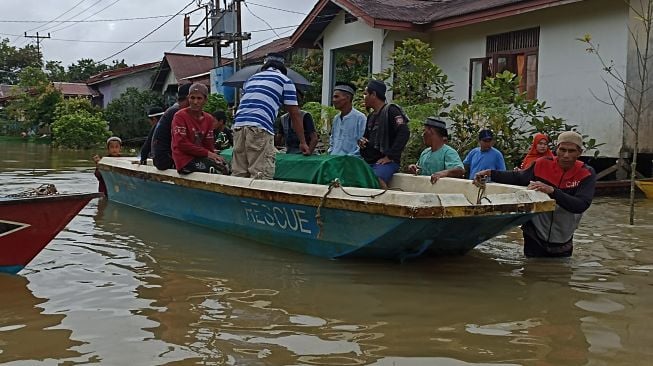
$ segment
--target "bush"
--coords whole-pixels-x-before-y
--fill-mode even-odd
[[[78,149],[81,148],[85,149],[94,147],[104,142],[111,134],[108,128],[107,122],[101,119],[98,115],[94,115],[85,110],[81,110],[70,114],[61,115],[52,125],[52,129],[54,134],[53,141],[56,146]]]
[[[147,113],[150,107],[163,105],[162,96],[157,93],[148,90],[140,91],[136,88],[130,87],[118,98],[111,101],[107,106],[105,110],[105,115],[110,127],[114,134],[126,140],[146,137],[151,127],[147,118]]]
[[[54,120],[56,120],[64,116],[64,115],[73,114],[79,111],[85,111],[92,115],[102,118],[102,111],[98,106],[93,106],[89,100],[85,98],[73,98],[65,99],[56,104],[54,111]]]
[[[228,104],[226,100],[222,94],[213,93],[209,95],[207,102],[203,109],[204,111],[211,114],[218,110],[224,111],[227,115],[228,123],[231,117],[228,112]]]

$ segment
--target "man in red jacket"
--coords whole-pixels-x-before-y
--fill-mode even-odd
[[[174,116],[172,123],[172,155],[177,171],[181,174],[187,174],[193,172],[199,172],[229,174],[225,160],[215,153],[213,128],[214,118],[202,110],[207,101],[208,91],[206,86],[197,82],[190,86],[188,98],[189,106],[177,112]]]
[[[583,214],[590,206],[593,198],[596,180],[596,175],[593,168],[578,159],[583,150],[582,136],[574,131],[567,131],[560,134],[557,141],[557,157],[539,157],[527,170],[517,171],[507,171],[485,170],[478,172],[475,178],[477,182],[487,176],[494,182],[525,186],[529,189],[545,193],[555,200],[556,206],[555,211],[536,214],[533,218],[522,226],[524,241],[524,254],[528,257],[568,257],[572,255],[573,249],[573,235]]]

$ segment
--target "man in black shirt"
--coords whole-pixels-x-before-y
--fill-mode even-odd
[[[147,137],[140,151],[140,163],[144,165],[147,164],[147,159],[150,158],[153,134],[157,124],[160,118],[164,113],[163,109],[159,107],[151,107],[148,113],[148,118],[151,124],[151,128]]]
[[[172,147],[171,149],[172,140],[171,127],[173,118],[176,112],[189,106],[187,98],[191,84],[182,84],[178,90],[177,103],[166,110],[155,127],[152,139],[152,148],[153,162],[156,168],[160,170],[164,170],[174,168],[174,163],[172,157]]]
[[[400,107],[395,104],[388,104],[385,97],[386,87],[385,82],[378,80],[371,80],[364,91],[365,108],[371,108],[372,112],[368,117],[364,137],[359,140],[360,153],[364,160],[371,166],[379,180],[381,188],[386,189],[393,174],[400,170],[401,155],[408,141],[410,134],[407,124],[408,118]]]

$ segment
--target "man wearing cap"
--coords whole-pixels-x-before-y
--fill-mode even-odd
[[[181,109],[188,107],[188,94],[191,84],[183,84],[178,89],[177,102],[166,110],[155,127],[152,139],[152,145],[151,152],[153,156],[153,163],[157,169],[164,170],[174,168],[174,162],[172,158],[172,139],[171,126],[174,115]]]
[[[465,158],[463,162],[468,173],[469,179],[473,179],[479,171],[489,169],[502,171],[506,170],[504,158],[500,151],[493,147],[494,141],[494,135],[492,131],[488,129],[484,129],[479,132],[479,146],[471,150]]]
[[[151,107],[148,113],[148,119],[150,123],[151,128],[147,137],[140,151],[140,164],[146,165],[147,159],[150,157],[152,141],[154,131],[158,122],[160,118],[164,113],[163,109],[159,107]]]
[[[436,117],[428,117],[424,123],[423,139],[427,147],[421,153],[417,163],[409,165],[408,169],[410,173],[422,175],[431,177],[431,182],[436,183],[440,178],[447,177],[462,178],[464,174],[464,167],[459,155],[453,148],[446,144],[446,139],[448,139],[448,132],[446,128],[446,123]]]
[[[267,55],[260,72],[253,75],[244,83],[241,101],[236,114],[233,127],[234,133],[234,145],[232,159],[232,167],[233,175],[241,177],[255,177],[265,179],[274,179],[276,155],[277,151],[274,145],[274,124],[280,105],[285,105],[291,119],[293,128],[299,140],[299,150],[306,155],[310,153],[305,137],[302,120],[298,105],[296,89],[292,81],[288,78],[283,56],[279,54],[272,53]]]
[[[204,112],[203,108],[207,101],[208,93],[207,87],[200,83],[195,83],[190,86],[188,98],[189,106],[177,112],[173,118],[172,127],[172,155],[177,171],[181,174],[187,174],[193,172],[215,173],[228,174],[228,170],[224,159],[215,153],[215,142],[213,130],[214,118],[208,113]]]
[[[353,84],[345,82],[339,82],[335,84],[332,100],[332,105],[340,112],[333,118],[328,153],[331,155],[345,155],[360,156],[360,149],[357,142],[364,136],[367,119],[365,115],[359,111],[353,108],[353,99],[356,89]]]
[[[583,143],[581,135],[573,131],[567,131],[560,134],[557,141],[557,157],[539,157],[527,170],[517,171],[506,171],[484,170],[477,173],[475,179],[478,183],[485,177],[490,177],[493,182],[525,186],[529,189],[545,193],[557,202],[554,212],[539,213],[522,226],[524,241],[524,254],[528,257],[568,257],[572,255],[573,249],[573,235],[583,214],[590,206],[593,198],[596,180],[596,175],[593,168],[576,159],[581,155]]]
[[[379,180],[380,187],[387,190],[387,185],[394,174],[400,169],[401,155],[408,141],[410,134],[407,124],[409,120],[401,108],[395,104],[386,103],[386,84],[380,80],[370,80],[364,92],[364,99],[365,107],[373,110],[368,117],[364,137],[358,141],[361,155],[366,162],[371,166]]]

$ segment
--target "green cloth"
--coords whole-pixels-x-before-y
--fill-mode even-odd
[[[306,183],[328,185],[336,178],[338,178],[342,186],[351,187],[374,188],[379,188],[379,184],[378,179],[371,168],[365,161],[360,158],[351,156],[314,155],[306,156],[299,154],[288,154],[280,153],[276,155],[276,166],[274,179],[279,180]],[[219,154],[230,162],[232,157],[232,149],[226,149]]]

